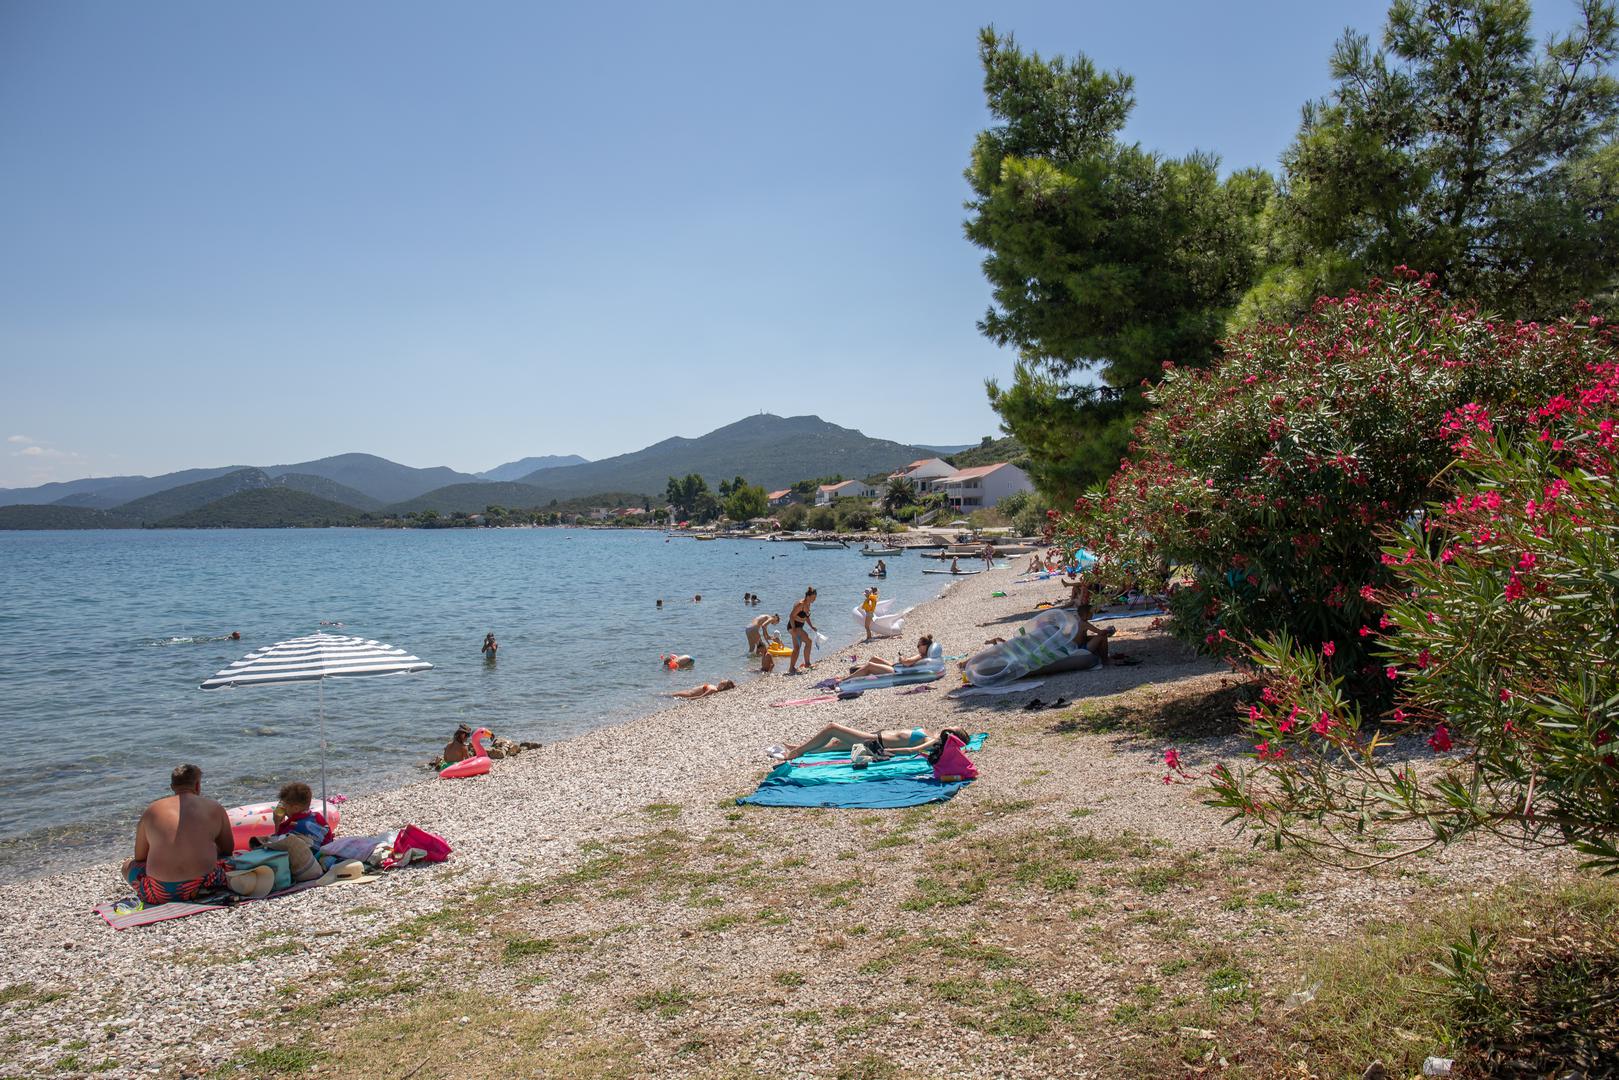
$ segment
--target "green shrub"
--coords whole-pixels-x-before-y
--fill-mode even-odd
[[[1382,614],[1377,596],[1393,579],[1381,560],[1381,537],[1444,492],[1453,451],[1443,428],[1446,415],[1472,402],[1502,420],[1523,420],[1552,395],[1578,385],[1591,363],[1616,355],[1607,329],[1572,321],[1543,324],[1500,323],[1466,306],[1449,304],[1427,283],[1406,272],[1396,285],[1373,284],[1368,293],[1318,300],[1314,315],[1297,325],[1257,326],[1229,341],[1224,361],[1210,371],[1170,369],[1149,397],[1156,407],[1139,425],[1131,452],[1101,494],[1079,500],[1057,529],[1066,545],[1089,547],[1099,558],[1098,571],[1110,584],[1163,588],[1179,577],[1170,597],[1173,632],[1210,653],[1239,657],[1250,642],[1280,634],[1310,649],[1327,645],[1329,671],[1352,678],[1352,693],[1382,693],[1359,628]]]
[[[1371,727],[1318,646],[1283,635],[1257,644],[1251,654],[1269,683],[1248,714],[1257,742],[1255,768],[1214,771],[1215,798],[1245,824],[1287,839],[1372,859],[1390,857],[1482,829],[1548,845],[1569,844],[1591,857],[1587,865],[1619,874],[1619,435],[1619,362],[1594,365],[1583,389],[1554,396],[1521,420],[1504,422],[1481,405],[1467,402],[1436,425],[1457,459],[1451,473],[1456,490],[1386,544],[1381,559],[1393,582],[1367,593],[1366,602],[1377,612],[1354,630],[1375,652],[1378,677],[1394,694],[1393,730],[1419,730],[1441,757],[1436,770],[1380,763],[1389,733]]]

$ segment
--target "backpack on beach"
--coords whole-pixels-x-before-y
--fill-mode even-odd
[[[943,745],[937,756],[932,762],[935,779],[944,782],[957,782],[975,779],[979,776],[976,766],[964,751],[965,743],[955,733],[946,733],[943,738]]]

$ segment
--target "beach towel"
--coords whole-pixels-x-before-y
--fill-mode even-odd
[[[303,891],[319,884],[319,879],[298,883],[258,899],[235,896],[229,893],[217,893],[205,900],[176,902],[148,905],[135,897],[96,906],[93,910],[112,928],[119,931],[155,923],[228,908],[242,904],[258,902]]]
[[[1119,619],[1152,616],[1166,616],[1168,612],[1162,609],[1144,610],[1111,613],[1093,616],[1091,622],[1103,621],[1113,619]]]
[[[854,770],[845,751],[829,751],[782,763],[770,771],[754,793],[737,799],[737,804],[780,807],[895,808],[948,800],[970,781],[943,783],[934,778],[933,768],[923,755],[902,755],[874,762],[864,769]],[[965,746],[970,751],[981,749],[989,735],[979,732]]]

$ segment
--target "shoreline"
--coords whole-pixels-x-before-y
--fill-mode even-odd
[[[324,693],[343,697],[329,755],[333,791],[365,798],[434,777],[421,767],[460,721],[485,725],[507,739],[552,743],[600,726],[627,722],[676,703],[658,694],[721,678],[746,680],[759,666],[744,656],[742,628],[750,617],[776,607],[747,607],[735,601],[745,587],[778,605],[813,581],[825,592],[818,624],[834,638],[859,636],[851,616],[870,562],[848,552],[803,552],[797,544],[668,544],[650,530],[542,530],[463,534],[274,534],[197,534],[178,548],[168,542],[187,535],[148,536],[144,545],[80,533],[92,542],[76,559],[95,571],[112,555],[131,549],[157,573],[182,561],[192,542],[215,565],[239,543],[286,554],[288,564],[353,565],[367,557],[428,559],[432,591],[423,610],[393,589],[376,602],[343,600],[334,613],[317,601],[305,608],[348,620],[369,635],[410,647],[439,668],[423,677],[385,681],[359,692],[335,683]],[[319,763],[314,742],[315,694],[197,694],[195,682],[266,642],[289,636],[299,614],[257,597],[241,608],[225,602],[199,620],[138,613],[127,624],[116,610],[90,630],[96,645],[59,664],[81,678],[92,654],[115,653],[130,665],[117,684],[100,678],[68,707],[68,738],[89,744],[58,767],[9,769],[16,781],[0,847],[0,883],[30,883],[128,855],[128,835],[143,806],[167,789],[163,778],[178,760],[197,760],[205,769],[204,791],[229,806],[262,801],[285,780],[308,779]],[[21,664],[39,648],[15,642],[6,657],[20,667],[13,698],[28,737],[50,738],[55,683]],[[649,569],[644,604],[620,588],[602,584],[616,628],[591,613],[592,578],[612,580],[601,568],[613,559]],[[459,598],[455,567],[485,552],[512,585],[498,600]],[[536,604],[516,601],[535,558],[586,564]],[[500,629],[503,648],[498,667],[466,661],[455,628]],[[913,564],[887,581],[884,593],[907,605],[935,597],[941,588]],[[695,672],[665,672],[656,661],[662,652],[692,653],[699,661]],[[238,650],[215,625],[247,634]],[[57,548],[48,543],[32,545],[44,560]],[[618,654],[609,671],[602,649]],[[701,606],[679,601],[703,593]],[[670,598],[655,611],[652,596]]]
[[[1055,675],[1031,693],[948,700],[955,668],[941,682],[797,708],[770,708],[772,702],[799,697],[855,649],[838,638],[809,677],[753,677],[725,694],[679,702],[496,763],[489,776],[447,784],[431,777],[350,801],[341,830],[353,836],[413,823],[448,839],[455,853],[447,863],[406,868],[362,885],[329,887],[117,933],[90,908],[121,895],[111,862],[37,879],[0,934],[10,958],[0,996],[15,1048],[0,1075],[198,1075],[235,1060],[239,1075],[271,1075],[251,1055],[281,1045],[342,1046],[351,1025],[368,1024],[387,1040],[401,1017],[425,1016],[446,1046],[458,1043],[442,1009],[476,1012],[475,998],[546,1016],[563,1009],[605,1018],[634,1045],[666,1063],[671,1016],[639,1003],[661,985],[713,979],[714,1016],[745,1060],[773,1075],[794,1075],[838,1052],[791,1019],[762,1045],[749,1022],[782,1005],[771,972],[804,968],[828,1011],[857,996],[902,1015],[914,1008],[914,992],[851,961],[824,967],[821,942],[842,941],[877,970],[895,962],[896,933],[1012,934],[1019,957],[1054,949],[1050,979],[1068,979],[1076,957],[1103,1012],[1130,997],[1110,961],[1075,936],[1074,905],[1121,889],[1115,934],[1156,934],[1136,917],[1165,889],[1151,883],[1209,853],[1236,874],[1237,896],[1262,891],[1254,876],[1301,873],[1289,855],[1263,871],[1196,786],[1164,785],[1161,736],[1132,734],[1104,722],[1125,701],[1150,711],[1179,694],[1212,701],[1230,681],[1223,664],[1195,657],[1144,619],[1122,619],[1115,644],[1142,664]],[[735,806],[771,768],[763,747],[803,737],[832,721],[859,728],[957,726],[990,733],[977,780],[949,802],[901,811],[786,809]],[[992,932],[973,906],[933,908],[915,929],[901,902],[932,886],[939,858],[998,859],[1077,829],[1109,851],[1077,875],[1103,892],[1054,892],[1054,912],[1009,896]],[[954,656],[1013,630],[1056,591],[1048,581],[1012,588],[1010,568],[957,580],[916,608],[902,638],[879,639],[875,651],[889,656],[929,632]],[[1342,937],[1391,902],[1427,896],[1428,879],[1402,875],[1297,878],[1315,933]],[[1469,844],[1424,861],[1422,871],[1470,890],[1524,871],[1549,872],[1570,860],[1526,863],[1521,853]],[[935,1074],[961,1070],[954,1047],[909,1024],[886,1027],[891,1049]],[[1201,734],[1179,743],[1189,768],[1239,761],[1248,747],[1240,735]],[[995,1058],[995,1076],[1050,1076],[1053,1060]],[[829,918],[803,940],[781,935],[768,920]],[[1222,928],[1240,917],[1217,895],[1206,896],[1208,925]],[[186,993],[151,995],[153,972],[179,976]],[[1068,713],[1023,711],[1031,697],[1071,699]],[[303,1005],[355,1001],[309,1026]],[[741,860],[728,884],[712,884],[714,860]],[[400,1067],[356,1074],[398,1076],[421,1064],[414,1055]],[[856,942],[838,927],[888,927]],[[668,861],[667,848],[701,860],[697,866]],[[1189,901],[1200,887],[1188,878],[1174,893]],[[1211,864],[1196,880],[1227,881]],[[464,1075],[450,1063],[425,1075]],[[928,843],[910,831],[932,821]]]
[[[30,1011],[29,1024],[101,1024],[119,1061],[129,1061],[129,1045],[147,1044],[146,1060],[161,1063],[166,1052],[224,1053],[230,1032],[204,1037],[194,1018],[256,998],[276,982],[314,977],[330,945],[430,914],[484,884],[511,885],[535,881],[578,864],[591,844],[644,827],[646,807],[676,804],[714,808],[750,791],[771,766],[762,750],[771,743],[808,735],[826,723],[940,726],[946,712],[993,714],[994,697],[945,703],[954,668],[931,692],[899,697],[887,690],[846,701],[796,708],[770,709],[770,702],[804,696],[811,683],[837,670],[858,644],[831,635],[810,677],[758,673],[725,694],[665,704],[632,718],[498,761],[488,776],[448,783],[429,777],[346,802],[340,833],[360,836],[412,823],[444,837],[455,852],[447,863],[389,873],[364,886],[332,887],[118,932],[105,925],[91,908],[124,895],[113,860],[27,880],[30,903],[0,928],[0,945],[10,956],[4,986],[68,993]],[[991,632],[975,625],[987,605],[1033,606],[1041,586],[992,602],[986,595],[1017,575],[1009,568],[950,582],[937,596],[916,606],[901,638],[878,639],[858,652],[892,654],[926,631],[940,637],[948,655],[971,651]],[[290,927],[311,930],[313,949],[220,968],[194,990],[206,1000],[156,1005],[131,1013],[115,1004],[122,995],[144,984],[152,964],[184,963],[197,954],[213,956]],[[1136,671],[1110,668],[1060,677],[1067,680]]]

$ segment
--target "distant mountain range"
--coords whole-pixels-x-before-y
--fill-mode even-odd
[[[547,455],[535,457],[526,457],[476,474],[479,478],[491,481],[507,481],[518,480],[531,473],[541,469],[567,466],[587,463],[588,459],[577,455]]]
[[[761,413],[695,438],[674,437],[635,452],[592,462],[575,455],[524,458],[473,476],[444,467],[413,468],[369,454],[353,453],[287,465],[190,469],[157,477],[131,476],[93,478],[0,492],[0,528],[109,528],[159,525],[181,527],[230,521],[339,523],[365,515],[400,515],[414,511],[477,512],[492,504],[522,510],[595,498],[605,505],[634,505],[661,500],[669,477],[697,473],[714,485],[739,475],[768,489],[784,488],[799,480],[834,475],[856,478],[887,472],[917,458],[936,456],[951,448],[919,446],[872,438],[813,416],[783,417]]]
[[[412,468],[371,454],[351,453],[299,463],[257,467],[270,478],[292,475],[320,477],[361,493],[379,506],[401,501],[450,484],[479,481],[477,477],[444,467]],[[133,476],[90,479],[43,485],[37,488],[0,490],[0,505],[57,503],[63,505],[106,509],[121,506],[139,498],[192,483],[215,479],[252,466],[236,465],[221,468],[185,470],[156,477]]]
[[[673,437],[636,452],[579,465],[537,470],[519,481],[554,496],[577,496],[600,491],[622,491],[661,496],[671,475],[700,474],[712,485],[739,475],[768,489],[781,489],[799,480],[840,474],[851,479],[888,471],[918,458],[934,455],[924,447],[871,438],[856,430],[833,425],[816,416],[783,417],[759,413],[696,438]]]

